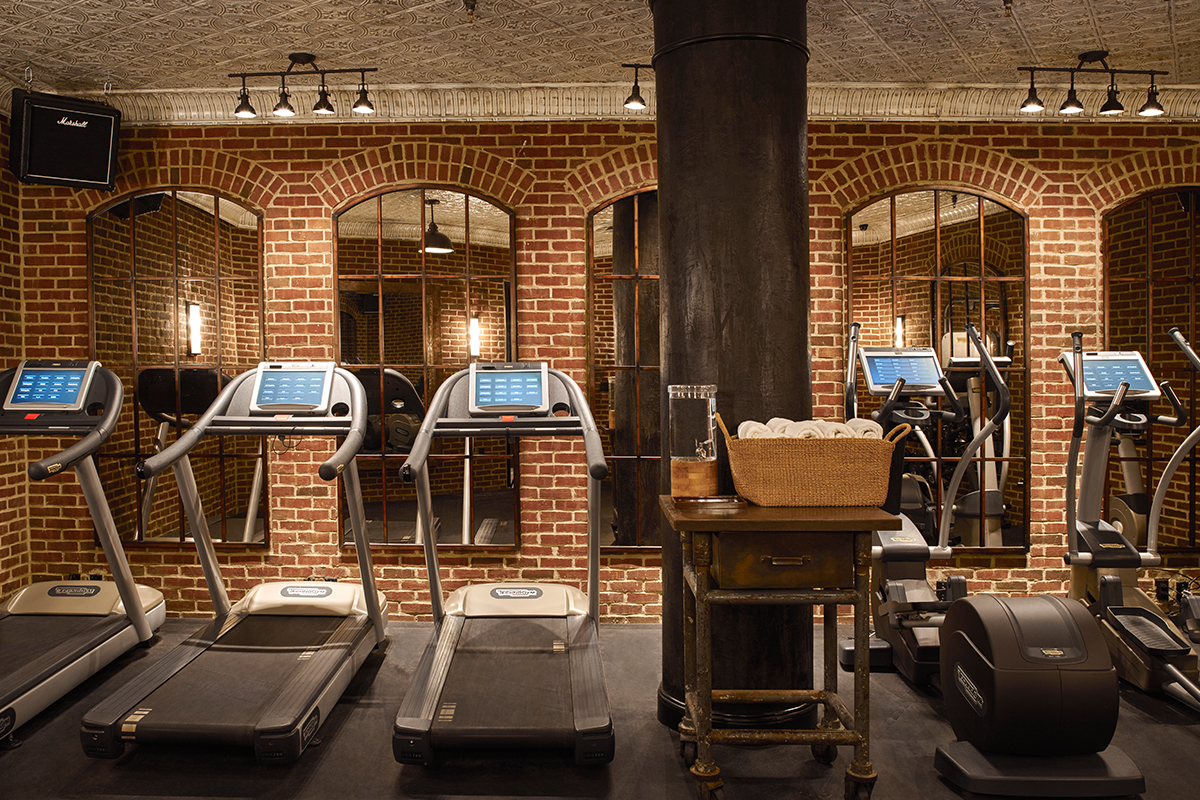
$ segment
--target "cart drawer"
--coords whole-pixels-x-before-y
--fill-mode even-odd
[[[849,588],[854,586],[853,536],[845,533],[749,532],[725,531],[713,535],[713,562],[711,573],[715,584],[723,589]]]

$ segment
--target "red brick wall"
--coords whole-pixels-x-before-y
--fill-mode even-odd
[[[655,185],[655,143],[652,123],[452,123],[441,124],[258,125],[127,129],[123,136],[118,193],[173,186],[216,191],[264,214],[267,358],[332,358],[338,321],[331,216],[378,189],[425,184],[458,187],[493,200],[517,213],[517,358],[543,359],[583,380],[586,367],[585,226],[588,211],[632,189]],[[1200,126],[1136,121],[949,124],[872,122],[810,123],[811,272],[813,308],[810,315],[815,415],[840,416],[845,346],[845,214],[897,189],[956,187],[994,199],[1030,217],[1030,401],[1037,409],[1029,431],[1032,546],[1030,554],[961,556],[945,568],[971,574],[972,589],[1014,593],[1063,590],[1064,467],[1070,430],[1069,391],[1055,357],[1076,327],[1097,341],[1103,320],[1100,214],[1158,186],[1200,184]],[[25,302],[31,311],[22,342],[29,356],[83,356],[87,351],[86,213],[107,201],[97,192],[22,186],[16,213],[24,241]],[[584,582],[584,521],[582,449],[575,443],[541,442],[526,446],[522,460],[521,551],[447,551],[443,563],[448,589],[472,580],[519,576]],[[354,554],[338,548],[333,488],[313,475],[331,445],[309,441],[274,459],[269,481],[272,523],[271,551],[223,551],[221,558],[236,595],[259,580],[312,574],[354,576]],[[606,554],[601,568],[603,612],[608,619],[654,620],[660,611],[659,556],[651,553]],[[140,579],[165,588],[173,614],[202,614],[208,609],[192,552],[136,550],[130,558]],[[376,551],[377,571],[397,617],[429,614],[418,553]],[[78,508],[67,506],[48,543],[32,550],[36,571],[100,561]]]
[[[31,556],[28,533],[26,464],[28,460],[24,441],[14,437],[0,437],[0,602],[30,578]],[[23,354],[21,299],[20,235],[18,220],[19,185],[7,169],[0,167],[0,369],[14,367]],[[6,155],[1,159],[6,168],[9,137],[8,120],[0,116],[0,152]]]

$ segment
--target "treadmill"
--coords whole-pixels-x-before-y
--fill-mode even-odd
[[[114,430],[121,410],[125,390],[118,376],[93,361],[27,361],[0,374],[0,395],[5,399],[0,413],[0,434],[15,436],[82,437],[68,448],[28,465],[28,476],[38,481],[72,469],[84,495],[113,580],[56,580],[36,582],[19,589],[0,609],[0,664],[5,665],[0,678],[0,737],[6,746],[16,746],[15,729],[138,643],[148,644],[166,616],[162,593],[134,583],[93,457]]]
[[[571,748],[577,764],[605,764],[613,759],[615,744],[598,639],[599,483],[608,474],[600,437],[581,389],[569,376],[542,363],[476,363],[450,377],[436,392],[401,474],[405,480],[416,483],[419,519],[425,530],[431,529],[432,501],[427,460],[435,437],[584,437],[588,477],[588,567],[587,594],[570,585],[525,582],[489,583],[462,587],[443,600],[435,537],[423,538],[435,631],[421,658],[398,713],[393,732],[393,755],[399,763],[429,765],[435,751],[476,748]]]
[[[231,380],[204,413],[166,449],[137,465],[136,472],[144,480],[173,467],[216,614],[212,622],[160,659],[155,665],[85,715],[80,740],[88,756],[115,759],[128,743],[213,744],[253,747],[258,763],[290,763],[300,756],[372,649],[385,640],[384,596],[376,590],[355,457],[366,429],[366,399],[362,384],[349,373],[330,362],[267,362]],[[341,477],[352,518],[362,584],[314,581],[271,582],[252,587],[236,605],[229,605],[187,454],[206,435],[270,436],[290,447],[290,437],[313,436],[346,437],[336,451],[317,471],[325,481]]]

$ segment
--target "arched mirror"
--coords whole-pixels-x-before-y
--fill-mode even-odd
[[[165,190],[126,198],[88,216],[92,355],[120,376],[125,384],[125,412],[100,458],[101,472],[121,537],[133,542],[168,543],[191,538],[172,472],[143,483],[134,477],[133,466],[168,443],[208,406],[225,380],[255,366],[264,357],[261,279],[261,221],[256,214],[229,200],[201,191]],[[217,543],[266,544],[268,530],[262,441],[242,437],[206,439],[189,454],[212,538]]]
[[[936,542],[943,503],[955,503],[950,540],[955,547],[994,548],[1028,548],[1028,376],[1026,327],[1027,275],[1026,220],[1022,215],[992,200],[961,190],[935,189],[890,195],[852,213],[848,220],[849,321],[860,325],[861,346],[931,350],[965,409],[958,419],[934,417],[907,439],[902,509],[930,543]],[[969,321],[979,330],[990,355],[996,359],[1011,395],[1011,412],[974,459],[955,499],[944,495],[961,454],[997,406],[998,391],[981,368],[965,329]],[[865,380],[856,380],[858,415],[865,416],[882,406],[885,397],[869,393]],[[932,397],[918,399],[932,409],[950,411],[950,401]]]
[[[356,202],[335,214],[339,362],[358,375],[367,391],[371,422],[359,464],[370,541],[383,545],[419,544],[415,490],[401,481],[398,473],[424,416],[425,405],[444,380],[474,361],[508,362],[514,358],[514,219],[511,212],[483,198],[444,188],[420,187],[385,192]],[[518,542],[518,441],[482,436],[474,439],[436,439],[430,461],[435,536],[440,544],[516,547]],[[352,544],[348,517],[342,513],[343,543]]]
[[[589,379],[590,398],[604,443],[610,473],[602,488],[602,545],[612,547],[658,547],[661,543],[661,517],[657,499],[660,483],[660,432],[659,275],[657,191],[650,191],[624,197],[592,213],[589,220],[590,253],[588,283]]]
[[[1197,346],[1197,282],[1200,278],[1200,187],[1183,187],[1142,196],[1106,213],[1103,220],[1106,300],[1106,349],[1140,351],[1157,381],[1168,381],[1191,416],[1186,427],[1155,425],[1140,438],[1119,436],[1111,455],[1106,507],[1107,519],[1144,548],[1147,530],[1147,496],[1153,497],[1166,464],[1196,423],[1200,410],[1200,382],[1184,354],[1166,333],[1177,326],[1192,345]],[[1168,487],[1158,530],[1159,552],[1196,551],[1199,510],[1196,503],[1200,482],[1194,449],[1177,469]],[[1170,414],[1166,400],[1153,413]]]

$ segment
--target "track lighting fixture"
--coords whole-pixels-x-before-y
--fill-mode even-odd
[[[239,118],[247,119],[256,117],[257,113],[251,104],[248,89],[247,90],[245,79],[243,78],[241,92],[239,96],[239,103],[235,110],[234,115]]]
[[[1158,94],[1155,80],[1157,76],[1170,74],[1159,70],[1124,70],[1110,68],[1107,63],[1108,51],[1096,50],[1080,53],[1078,66],[1071,68],[1034,67],[1018,67],[1019,71],[1030,72],[1030,86],[1029,93],[1020,110],[1027,113],[1035,113],[1044,110],[1045,106],[1037,95],[1034,78],[1038,72],[1070,73],[1070,85],[1066,98],[1059,109],[1059,113],[1067,115],[1083,113],[1084,108],[1076,93],[1075,78],[1077,74],[1106,74],[1109,78],[1106,101],[1097,113],[1105,116],[1122,114],[1126,110],[1118,98],[1117,75],[1144,75],[1150,77],[1150,87],[1146,102],[1137,113],[1142,116],[1160,116],[1164,111],[1158,100]],[[1097,63],[1102,66],[1098,67],[1085,66]]]
[[[1141,116],[1158,116],[1163,114],[1164,110],[1158,100],[1158,92],[1152,76],[1151,86],[1148,91],[1147,100],[1145,104],[1139,109],[1138,114]]]
[[[374,108],[369,99],[365,79],[365,73],[360,76],[360,87],[358,97],[352,107],[352,110],[357,113],[367,115],[374,113]]]
[[[631,92],[623,104],[626,109],[633,110],[643,110],[648,106],[640,94],[640,89],[638,79],[638,72],[640,68],[649,68],[653,65],[645,64],[622,64],[622,68],[633,68],[635,72],[634,77],[634,81]]]
[[[309,53],[292,53],[288,55],[290,63],[286,70],[278,72],[260,72],[230,73],[229,77],[242,79],[242,85],[238,104],[234,112],[235,116],[242,119],[256,118],[257,114],[250,101],[250,95],[246,85],[247,78],[262,77],[278,77],[280,81],[279,101],[272,110],[276,116],[289,117],[296,115],[286,85],[287,76],[298,74],[292,71],[297,67],[306,67],[321,78],[318,99],[313,108],[314,114],[331,115],[337,112],[330,99],[326,79],[327,74],[360,74],[359,94],[352,108],[356,113],[371,114],[374,110],[368,95],[365,77],[366,72],[376,72],[376,68],[319,69],[316,65],[316,57]]]
[[[434,206],[441,202],[436,198],[429,198],[424,201],[430,208],[430,221],[424,236],[423,250],[427,253],[440,254],[446,254],[454,252],[454,247],[449,237],[439,231],[434,220]]]

